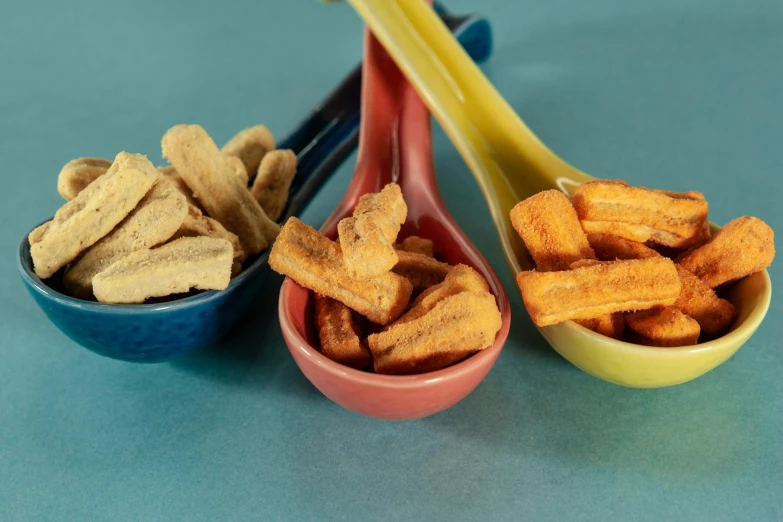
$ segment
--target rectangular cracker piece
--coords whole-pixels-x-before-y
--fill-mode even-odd
[[[363,278],[372,277],[388,271],[397,263],[398,258],[393,245],[407,214],[407,208],[400,187],[395,183],[389,183],[379,193],[365,194],[360,198],[351,218],[342,219],[338,225],[338,236],[346,267],[354,277]]]
[[[439,301],[430,311],[414,320],[396,325],[382,332],[368,336],[368,345],[373,356],[375,372],[381,374],[416,374],[438,370],[460,361],[469,355],[492,345],[503,322],[494,297],[488,293],[462,292]]]
[[[403,276],[411,282],[415,291],[419,291],[444,281],[452,266],[428,256],[417,253],[397,250],[398,262],[393,268],[393,272]]]
[[[638,344],[660,347],[670,347],[689,346],[697,344],[700,333],[700,328],[698,322],[673,307],[665,307],[631,313],[625,316],[627,325],[632,333],[630,340]]]
[[[290,150],[275,150],[269,152],[264,156],[258,169],[258,173],[254,181],[251,192],[269,217],[276,222],[281,217],[287,203],[291,184],[296,174],[297,162],[296,155]]]
[[[322,295],[336,299],[373,322],[386,325],[401,315],[408,303],[412,292],[412,286],[408,280],[396,274],[388,272],[369,279],[357,279],[350,276],[344,266],[342,253],[338,244],[321,235],[313,228],[292,217],[288,220],[274,244],[269,256],[270,267],[277,272],[286,275],[302,286]]]
[[[241,264],[245,261],[245,253],[236,235],[226,229],[217,221],[204,215],[197,207],[189,204],[187,213],[183,222],[180,227],[174,234],[171,239],[177,239],[181,237],[196,237],[201,236],[225,239],[231,243],[234,251],[234,261]]]
[[[191,238],[181,238],[154,249],[137,250],[118,260],[93,278],[93,290],[97,299],[102,303],[124,304],[143,303],[146,298],[159,297],[188,292],[192,289],[207,290],[223,290],[229,285],[233,254],[233,250],[230,243],[223,239],[204,237]]]
[[[730,326],[736,316],[735,307],[728,301],[717,296],[713,290],[690,271],[677,264],[678,273],[680,277],[682,288],[680,295],[677,300],[672,306],[697,321],[703,333],[709,336],[716,336]]]
[[[119,259],[136,250],[152,248],[167,241],[183,223],[187,212],[187,203],[184,195],[179,192],[175,186],[161,177],[134,209],[115,229],[84,252],[75,262],[70,265],[64,275],[64,286],[74,296],[86,299],[92,297],[92,281],[93,277]]]
[[[362,370],[370,367],[372,363],[371,356],[362,338],[357,314],[345,305],[331,298],[316,294],[315,319],[321,345],[321,352],[330,359],[343,365]]]
[[[610,338],[617,339],[621,339],[625,330],[625,319],[622,312],[613,312],[615,313],[605,314],[595,318],[589,319],[577,319],[575,322],[590,330]]]
[[[525,306],[535,324],[542,327],[559,323],[566,320],[589,319],[615,312],[643,310],[657,306],[665,306],[673,304],[679,295],[681,286],[677,271],[672,261],[663,257],[650,259],[607,262],[560,272],[545,272],[528,271],[517,274],[517,280]]]
[[[258,125],[253,127],[247,128],[239,132],[226,143],[221,150],[224,154],[231,155],[239,158],[245,167],[247,175],[251,177],[255,176],[263,157],[269,152],[275,149],[276,146],[274,137],[270,131],[263,125]]]
[[[569,200],[562,192],[555,190],[548,190],[532,196],[517,204],[510,212],[510,218],[513,226],[524,242],[536,265],[537,271],[542,272],[568,270],[571,263],[583,259],[595,259],[595,255],[582,228],[576,213]]]
[[[443,282],[429,287],[416,298],[412,307],[388,327],[417,319],[425,314],[439,302],[452,295],[467,291],[481,293],[489,293],[489,287],[485,278],[471,267],[459,263],[450,270]]]
[[[588,319],[576,319],[573,321],[590,330],[605,336],[616,339],[620,339],[625,331],[625,320],[622,312],[613,312],[604,314]],[[574,269],[604,264],[603,262],[593,259],[582,259],[571,264],[570,269]]]
[[[112,162],[108,160],[100,158],[83,157],[72,160],[63,166],[58,176],[58,191],[63,198],[67,201],[74,199],[80,192],[99,177],[105,174],[111,166]]]
[[[158,179],[155,169],[145,156],[120,152],[107,172],[91,183],[74,198],[59,209],[40,240],[30,248],[36,274],[43,279],[50,277],[62,267],[73,260],[82,252],[107,234],[130,213]]]
[[[346,270],[355,278],[364,279],[374,277],[390,271],[398,262],[398,256],[393,246],[385,237],[380,229],[365,216],[360,218],[352,217],[342,219],[338,224],[338,236]]]
[[[587,235],[590,244],[599,260],[606,261],[636,259],[642,259],[662,256],[659,252],[641,243],[610,234],[598,233],[592,233]]]
[[[425,255],[429,257],[434,257],[434,244],[432,240],[416,236],[408,236],[400,242],[395,245],[395,249]]]
[[[598,232],[614,234],[639,242],[653,241],[668,246],[682,248],[699,240],[708,214],[708,203],[699,192],[676,193],[626,185],[599,180],[582,184],[574,192],[571,201],[586,232]]]
[[[765,222],[755,217],[745,216],[733,220],[713,236],[703,245],[679,257],[676,262],[693,273],[712,288],[732,282],[764,269],[770,265],[775,255],[774,232]]]
[[[249,255],[254,255],[266,248],[279,232],[279,226],[268,217],[248,189],[236,175],[229,163],[203,128],[197,125],[178,125],[168,130],[162,140],[163,155],[168,159],[212,218],[216,219],[226,228],[237,235]]]

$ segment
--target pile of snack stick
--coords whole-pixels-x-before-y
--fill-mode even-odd
[[[315,319],[322,353],[334,361],[361,370],[371,369],[380,374],[417,374],[444,368],[492,345],[501,326],[501,315],[484,277],[470,267],[460,264],[453,266],[435,259],[433,241],[414,236],[395,244],[407,214],[407,208],[399,186],[391,182],[378,193],[362,195],[351,217],[339,221],[337,241],[333,241],[295,218],[290,218],[283,227],[270,253],[269,262],[272,269],[291,278],[300,285],[316,293]]]
[[[767,224],[755,217],[739,217],[711,237],[708,220],[708,203],[700,192],[677,193],[630,186],[623,181],[602,180],[581,184],[570,198],[555,190],[542,192],[517,204],[510,213],[511,220],[535,262],[536,270],[520,272],[517,279],[524,303],[534,323],[542,327],[572,320],[605,336],[645,345],[667,347],[692,345],[718,337],[728,329],[736,318],[735,306],[719,295],[728,285],[767,267],[774,259],[774,233]]]
[[[280,231],[276,223],[285,207],[291,182],[296,172],[296,157],[291,150],[276,150],[273,136],[263,125],[242,130],[220,150],[203,128],[197,125],[177,125],[167,131],[162,140],[162,152],[172,165],[157,168],[143,155],[120,152],[113,161],[95,158],[80,158],[65,164],[58,177],[58,191],[67,201],[52,219],[31,232],[29,239],[35,272],[42,279],[50,278],[62,270],[63,286],[70,295],[84,299],[96,298],[103,303],[143,303],[146,299],[186,293],[191,290],[221,290],[227,287],[231,277],[239,273],[244,262],[267,247]]]

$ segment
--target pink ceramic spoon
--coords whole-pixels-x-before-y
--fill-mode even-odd
[[[501,284],[491,266],[460,229],[446,210],[437,187],[433,164],[429,111],[376,39],[367,31],[365,35],[359,156],[354,176],[341,202],[321,228],[321,233],[335,240],[338,221],[351,214],[359,198],[365,193],[376,192],[392,180],[399,184],[408,207],[408,216],[399,238],[416,235],[434,240],[436,256],[451,264],[463,263],[473,267],[484,276],[497,300],[502,317],[502,326],[492,346],[450,367],[434,372],[409,376],[390,376],[358,371],[330,360],[317,351],[318,341],[312,324],[313,294],[287,278],[282,285],[279,302],[279,318],[282,331],[290,351],[305,376],[326,396],[349,410],[381,419],[410,419],[424,417],[452,406],[472,391],[491,369],[507,338],[510,320],[509,302]]]

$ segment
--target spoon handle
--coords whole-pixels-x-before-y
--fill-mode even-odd
[[[524,141],[525,148],[519,152],[540,167],[537,176],[554,177],[553,170],[559,170],[561,160],[545,146],[517,115],[480,70],[454,40],[433,9],[420,0],[348,0],[400,67],[438,119],[443,121],[446,131],[456,133],[455,140],[484,137],[495,139],[497,144],[502,146],[514,137]],[[458,134],[468,134],[472,125],[477,136],[463,136]]]
[[[437,119],[468,165],[483,194],[495,226],[506,258],[513,272],[520,271],[528,258],[523,244],[509,222],[509,211],[517,202],[540,191],[555,188],[567,193],[580,183],[592,179],[560,158],[545,146],[514,112],[509,105],[453,39],[430,7],[420,0],[348,0],[392,57]]]
[[[326,181],[352,152],[359,140],[359,131],[362,76],[361,63],[308,115],[279,143],[279,149],[292,149],[297,156],[298,163],[297,174],[291,184],[289,202],[282,221],[300,213]],[[486,60],[492,52],[492,34],[491,27],[486,19],[476,16],[454,16],[450,14],[439,4],[439,16],[471,57],[479,62]]]

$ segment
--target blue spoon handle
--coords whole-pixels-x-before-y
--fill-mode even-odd
[[[278,148],[294,150],[298,160],[297,173],[291,185],[289,201],[282,221],[300,213],[319,189],[353,151],[358,143],[360,117],[361,65],[359,65],[306,117],[278,144]],[[485,61],[492,52],[492,30],[488,20],[478,16],[455,17],[448,14],[443,6],[436,3],[438,13],[471,57],[478,63]]]

